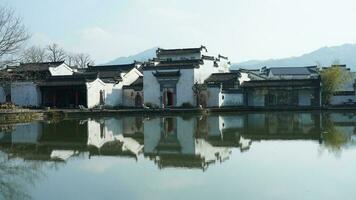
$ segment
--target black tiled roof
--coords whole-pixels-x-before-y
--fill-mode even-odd
[[[84,85],[88,82],[92,82],[93,81],[97,78],[97,74],[95,73],[87,73],[85,74],[76,74],[69,76],[54,76],[50,77],[39,83],[39,86],[73,86]]]
[[[236,72],[231,72],[233,73],[214,73],[209,76],[205,81],[205,83],[221,83],[232,82],[236,82],[240,76],[240,73]]]
[[[143,68],[143,70],[162,69],[172,69],[197,68],[202,64],[204,63],[203,60],[199,59],[193,59],[191,60],[183,60],[165,61],[161,61],[157,64],[156,65],[152,64],[146,64]]]
[[[311,66],[307,67],[283,67],[269,68],[269,71],[273,73],[272,74],[277,76],[280,75],[311,75],[316,73],[316,70],[317,66]]]
[[[282,87],[280,88],[287,87],[315,87],[319,88],[320,86],[320,79],[295,79],[291,80],[281,79],[270,79],[268,80],[255,80],[247,81],[243,82],[242,87]]]
[[[173,49],[166,49],[158,48],[156,52],[157,56],[158,57],[164,55],[168,55],[181,54],[196,53],[200,53],[202,49],[205,49],[206,51],[206,47],[204,46],[202,46],[198,48],[189,48]]]
[[[107,83],[116,83],[122,80],[121,73],[126,73],[135,68],[135,63],[131,63],[133,64],[114,65],[103,65],[91,66],[89,65],[86,71],[87,72],[97,72],[100,79]]]
[[[94,66],[88,65],[87,71],[114,71],[127,72],[135,68],[135,63],[131,63],[131,64],[111,65],[98,65]]]
[[[18,72],[25,71],[46,71],[50,68],[48,67],[56,67],[64,63],[64,61],[61,61],[57,62],[50,62],[32,63],[20,63],[20,65],[19,66],[14,68],[14,70]]]

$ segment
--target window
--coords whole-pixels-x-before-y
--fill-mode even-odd
[[[224,100],[224,95],[222,95],[222,100]]]

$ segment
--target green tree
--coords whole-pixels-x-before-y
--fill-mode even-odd
[[[331,98],[338,89],[346,82],[350,79],[351,79],[351,74],[349,71],[337,64],[334,64],[329,67],[323,68],[320,73],[322,86],[321,85],[322,95],[322,101],[323,105],[329,104]]]

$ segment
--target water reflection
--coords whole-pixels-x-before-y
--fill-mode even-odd
[[[248,152],[256,142],[260,143],[267,140],[294,140],[313,141],[323,149],[340,155],[342,151],[356,146],[356,113],[283,112],[281,113],[247,113],[219,116],[179,116],[153,117],[133,116],[129,117],[76,119],[70,119],[57,122],[38,122],[23,124],[1,126],[0,135],[0,193],[5,199],[13,198],[10,194],[19,194],[13,199],[27,198],[26,188],[22,186],[26,182],[32,182],[39,177],[44,164],[55,163],[51,166],[61,167],[60,163],[65,163],[75,158],[88,159],[95,157],[124,157],[133,159],[137,161],[141,157],[151,161],[160,169],[172,168],[195,169],[206,171],[210,166],[224,163],[231,159],[233,149],[237,149],[241,152]],[[12,181],[7,181],[10,175]]]

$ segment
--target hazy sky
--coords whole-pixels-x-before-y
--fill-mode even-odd
[[[356,15],[356,0],[208,0],[49,0],[0,0],[1,4],[14,8],[23,19],[32,35],[31,44],[45,45],[54,41],[69,51],[89,53],[98,63],[106,62],[120,56],[127,56],[157,46],[165,48],[190,47],[206,45],[211,53],[220,53],[227,56],[233,61],[242,61],[253,59],[275,58],[299,55],[323,46],[339,45],[345,43],[356,43],[356,27],[355,23]]]

